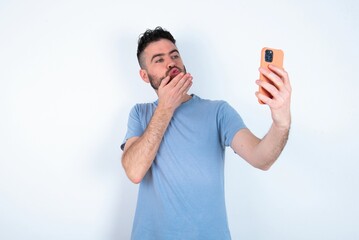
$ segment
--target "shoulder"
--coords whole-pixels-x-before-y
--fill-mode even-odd
[[[155,109],[157,105],[156,102],[152,102],[154,103],[138,103],[133,106],[131,110],[131,113],[145,113],[149,111],[151,111]]]

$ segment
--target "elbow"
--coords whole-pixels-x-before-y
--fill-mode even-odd
[[[135,184],[139,184],[142,180],[143,179],[143,175],[142,175],[137,171],[135,171],[135,170],[125,166],[125,164],[123,164],[123,167],[128,178],[131,182]]]
[[[254,167],[263,171],[268,171],[271,167],[273,164],[274,163],[258,163],[260,164],[256,164]]]
[[[125,168],[125,171],[128,178],[131,182],[135,184],[139,184],[142,181],[143,177],[143,176],[135,172]]]
[[[263,171],[268,171],[271,167],[271,165],[263,165],[261,166],[257,166],[257,168]]]
[[[251,161],[253,167],[254,167],[260,170],[264,171],[268,171],[272,166],[275,163],[276,159],[276,158],[261,157],[257,157]]]
[[[141,177],[132,176],[128,176],[129,179],[132,183],[137,184],[141,183],[142,179]]]
[[[128,178],[131,182],[135,184],[139,184],[142,180],[143,176],[138,173],[134,168],[129,165],[127,161],[126,162],[123,155],[121,161],[122,162],[122,166]]]

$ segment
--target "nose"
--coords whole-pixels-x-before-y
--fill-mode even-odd
[[[175,65],[175,63],[172,59],[168,62],[167,67],[169,69],[170,69],[174,67]]]

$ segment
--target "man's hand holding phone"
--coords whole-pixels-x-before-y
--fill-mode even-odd
[[[290,105],[291,97],[291,87],[288,74],[283,68],[283,52],[279,50],[264,48],[262,51],[261,66],[259,69],[260,75],[260,79],[255,82],[259,85],[259,90],[256,95],[260,103],[270,106],[273,122],[277,127],[284,128],[289,128],[291,123]]]

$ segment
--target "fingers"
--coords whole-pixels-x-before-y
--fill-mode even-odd
[[[188,91],[192,85],[192,81],[193,77],[188,73],[179,73],[177,76],[172,79],[171,80],[168,76],[162,80],[158,90],[159,97],[164,98],[171,99],[175,101],[182,99],[183,95],[185,95]]]
[[[159,105],[167,109],[171,109],[174,110],[183,102],[184,96],[185,95],[186,95],[192,84],[192,77],[189,73],[185,74],[184,73],[180,73],[175,77],[171,80],[167,77],[163,79],[158,90],[159,101]]]
[[[174,92],[182,93],[184,94],[188,91],[192,84],[192,81],[193,77],[188,73],[180,73],[168,83],[168,87],[173,89]]]
[[[168,76],[162,79],[158,88],[158,94],[161,95],[166,92],[168,92],[169,86],[170,82],[171,84],[170,77],[171,76]]]
[[[273,73],[274,74],[280,79],[285,87],[289,90],[291,90],[291,87],[288,74],[283,68],[280,68],[274,65],[270,64],[268,67]],[[280,87],[282,84],[280,83],[279,83]]]
[[[273,96],[271,98],[259,92],[256,92],[256,95],[259,100],[269,105],[270,107],[283,105],[285,102],[289,101],[291,93],[291,88],[287,72],[283,69],[273,65],[268,66],[269,69],[263,68],[258,69],[262,75],[269,79],[269,81],[261,80],[257,80],[256,83],[261,87],[267,91]]]
[[[268,97],[268,96],[261,93],[261,92],[258,91],[254,94],[256,94],[256,96],[260,102],[266,104],[270,106],[272,101],[273,101],[272,98]],[[256,83],[263,88],[266,89],[264,86],[263,87],[261,83],[258,79],[256,82]],[[269,92],[268,89],[267,91]],[[278,98],[277,95],[276,97]]]
[[[291,91],[291,87],[288,74],[284,69],[278,67],[273,65],[269,65],[268,68],[270,69],[262,68],[259,69],[260,73],[270,80],[278,90],[282,90],[280,89],[285,88],[289,91]]]
[[[262,75],[268,79],[279,89],[284,85],[283,81],[281,80],[280,76],[279,76],[274,72],[266,68],[260,68],[259,70]]]
[[[182,93],[183,95],[187,93],[189,89],[192,85],[192,81],[193,77],[189,74],[187,74],[189,73],[185,74],[177,84],[176,86],[178,87],[179,91],[179,93]]]
[[[170,80],[170,77],[168,76],[164,78],[161,82],[159,87],[162,88],[168,84]]]

